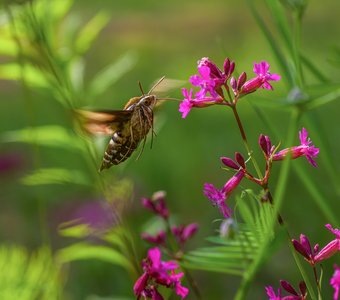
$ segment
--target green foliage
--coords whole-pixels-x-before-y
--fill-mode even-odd
[[[59,267],[54,260],[51,251],[48,247],[42,247],[30,255],[26,249],[18,246],[8,246],[2,245],[0,248],[0,264],[1,268],[0,281],[0,298],[8,300],[20,299],[24,300],[41,299],[51,300],[58,299],[62,299],[62,285]]]
[[[63,127],[55,125],[46,125],[44,126],[35,127],[27,128],[23,128],[18,130],[5,132],[0,137],[1,141],[6,143],[13,142],[27,143],[36,145],[56,148],[60,148],[71,151],[84,152],[84,146],[76,135],[69,130]]]
[[[108,262],[122,267],[127,270],[131,274],[136,275],[136,269],[133,260],[128,259],[131,252],[129,245],[133,245],[133,241],[131,236],[127,230],[120,226],[115,227],[110,230],[106,230],[103,232],[97,230],[85,224],[62,224],[60,230],[60,235],[67,237],[71,237],[79,239],[86,239],[95,238],[103,242],[95,243],[89,241],[85,241],[74,243],[58,251],[58,259],[63,263],[71,262],[77,260],[96,259]]]
[[[201,248],[191,251],[184,256],[184,266],[190,268],[231,274],[245,277],[249,276],[248,272],[251,267],[257,260],[260,251],[264,251],[263,259],[260,263],[261,266],[271,255],[277,247],[279,242],[282,241],[282,233],[274,231],[275,222],[274,224],[275,215],[270,204],[260,205],[258,198],[251,190],[246,190],[243,198],[238,198],[237,205],[241,218],[242,216],[243,222],[239,222],[234,225],[234,229],[229,229],[234,233],[231,235],[217,237],[217,236],[206,238],[209,242],[214,244],[214,246]]]
[[[74,170],[61,169],[53,168],[46,168],[42,169],[38,169],[31,174],[27,175],[21,179],[21,182],[26,185],[33,186],[38,185],[59,184],[63,184],[67,183],[85,185],[91,186],[92,184],[91,180],[85,176],[82,172]]]

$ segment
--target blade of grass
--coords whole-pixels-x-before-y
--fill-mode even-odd
[[[281,68],[282,72],[282,73],[287,74],[286,75],[288,82],[288,87],[290,90],[293,86],[294,82],[291,72],[286,63],[286,59],[274,37],[268,29],[266,25],[260,15],[255,8],[253,4],[253,1],[249,0],[248,0],[248,4],[257,23],[259,27],[262,31],[268,41],[271,48]]]

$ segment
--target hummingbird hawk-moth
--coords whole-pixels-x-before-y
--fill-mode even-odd
[[[147,135],[151,129],[153,135],[153,110],[158,100],[173,100],[170,98],[157,98],[156,91],[161,83],[170,80],[164,80],[165,77],[161,77],[146,95],[144,93],[140,83],[139,84],[143,96],[133,97],[128,101],[122,110],[88,111],[81,110],[77,112],[83,117],[83,126],[86,131],[92,134],[103,134],[111,136],[111,137],[104,153],[101,165],[99,171],[110,168],[113,165],[117,165],[128,159],[142,140],[145,145]],[[164,88],[159,90],[164,90]]]

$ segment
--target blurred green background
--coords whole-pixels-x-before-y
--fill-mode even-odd
[[[236,73],[244,71],[252,78],[253,63],[265,60],[270,63],[272,73],[282,73],[265,38],[256,23],[245,1],[192,1],[150,1],[128,0],[124,1],[76,1],[65,18],[60,29],[86,23],[96,12],[103,10],[109,14],[110,20],[84,57],[85,65],[84,87],[102,68],[126,55],[129,68],[101,96],[90,103],[85,99],[79,99],[78,106],[88,105],[94,108],[121,109],[129,98],[140,94],[137,82],[141,81],[145,89],[161,76],[188,81],[188,77],[196,73],[196,62],[203,57],[209,57],[221,67],[225,58],[229,57],[236,62]],[[150,217],[141,209],[140,198],[159,190],[167,191],[168,205],[177,219],[185,223],[196,222],[200,223],[200,232],[191,243],[192,248],[205,244],[204,237],[215,233],[218,225],[212,221],[219,217],[217,210],[212,208],[202,193],[203,183],[210,182],[220,187],[232,175],[220,169],[219,156],[233,156],[235,151],[246,153],[231,112],[219,106],[193,110],[185,120],[181,119],[177,103],[170,101],[157,110],[155,124],[157,135],[150,150],[150,143],[147,144],[141,157],[137,160],[138,153],[124,163],[104,172],[101,176],[108,178],[112,172],[116,178],[130,178],[133,183],[133,197],[125,211],[127,221],[133,229],[141,254],[145,245],[137,241],[143,225]],[[73,150],[49,147],[37,147],[22,143],[2,143],[0,151],[3,166],[0,175],[0,235],[2,244],[17,244],[33,249],[47,242],[56,250],[68,244],[68,240],[59,236],[57,230],[58,224],[72,218],[72,212],[85,203],[102,197],[98,191],[86,185],[67,183],[57,185],[27,186],[19,180],[38,166],[45,168],[52,167],[73,169],[91,172],[95,170],[88,167],[86,159]],[[19,81],[0,80],[0,133],[32,126],[50,124],[70,127],[69,113],[47,90],[24,87]],[[339,45],[340,27],[338,16],[340,5],[337,0],[310,1],[304,17],[301,44],[302,52],[335,82],[339,82],[340,62],[336,50]],[[131,282],[127,274],[118,267],[94,260],[71,263],[65,279],[65,298],[70,299],[101,299],[96,297],[132,297]],[[271,120],[280,136],[272,143],[286,145],[284,140],[288,130],[288,112],[273,105],[257,105],[256,98],[261,97],[277,102],[286,98],[289,93],[287,79],[283,77],[274,87],[274,92],[259,91],[254,100],[251,95],[241,100],[238,107],[250,142],[261,162],[262,157],[257,148],[257,140],[260,133],[272,135],[274,128],[268,128],[256,112],[257,108]],[[330,240],[330,235],[323,225],[329,222],[319,210],[295,173],[291,172],[282,210],[282,214],[296,237],[302,232],[323,245]],[[305,115],[299,123],[307,128],[315,145],[319,146],[315,130],[324,136],[333,155],[330,159],[339,173],[340,158],[339,101],[334,101]],[[264,285],[276,285],[281,277],[294,283],[301,279],[286,245],[273,258],[257,276],[247,299],[265,299]],[[195,276],[203,291],[204,299],[222,299],[220,295],[233,295],[240,279],[227,275],[196,272]],[[340,212],[339,198],[340,188],[335,189],[321,159],[317,160],[320,168],[314,170],[304,159],[293,161],[310,173],[337,216]],[[263,3],[258,1],[257,6],[269,29],[275,34],[273,22]],[[280,168],[279,164],[274,167],[270,186],[275,190],[275,184]],[[328,284],[332,262],[325,266],[324,286]],[[181,98],[180,89],[171,92],[168,96]],[[3,54],[0,58],[1,64],[12,60]],[[313,77],[306,77],[309,86],[317,83]],[[316,120],[317,127],[310,128],[309,118]],[[241,188],[257,188],[244,181]],[[294,141],[298,143],[298,132]]]

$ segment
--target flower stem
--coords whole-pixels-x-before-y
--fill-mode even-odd
[[[318,278],[317,271],[315,266],[313,266],[313,271],[316,284],[318,293],[318,300],[322,300],[321,291],[320,282]]]
[[[188,269],[187,269],[182,266],[181,267],[182,269],[188,282],[192,289],[197,299],[199,300],[203,299],[199,290],[198,286],[196,282],[192,276]]]
[[[233,111],[234,116],[238,125],[241,135],[243,141],[248,154],[249,155],[257,174],[259,178],[263,178],[262,174],[258,165],[257,162],[253,156],[253,152],[250,147],[248,143],[246,135],[241,121],[236,108],[236,105],[232,105],[231,107]]]
[[[167,229],[167,233],[169,237],[169,245],[168,250],[171,256],[175,259],[179,261],[182,261],[183,251],[180,246],[176,239],[176,238],[171,229],[171,225],[169,219],[166,219],[165,221]],[[196,282],[190,273],[185,267],[181,266],[182,269],[186,278],[194,293],[196,297],[196,299],[201,300],[202,298],[198,286]],[[179,249],[179,251],[176,250]],[[177,254],[180,253],[180,255]]]

